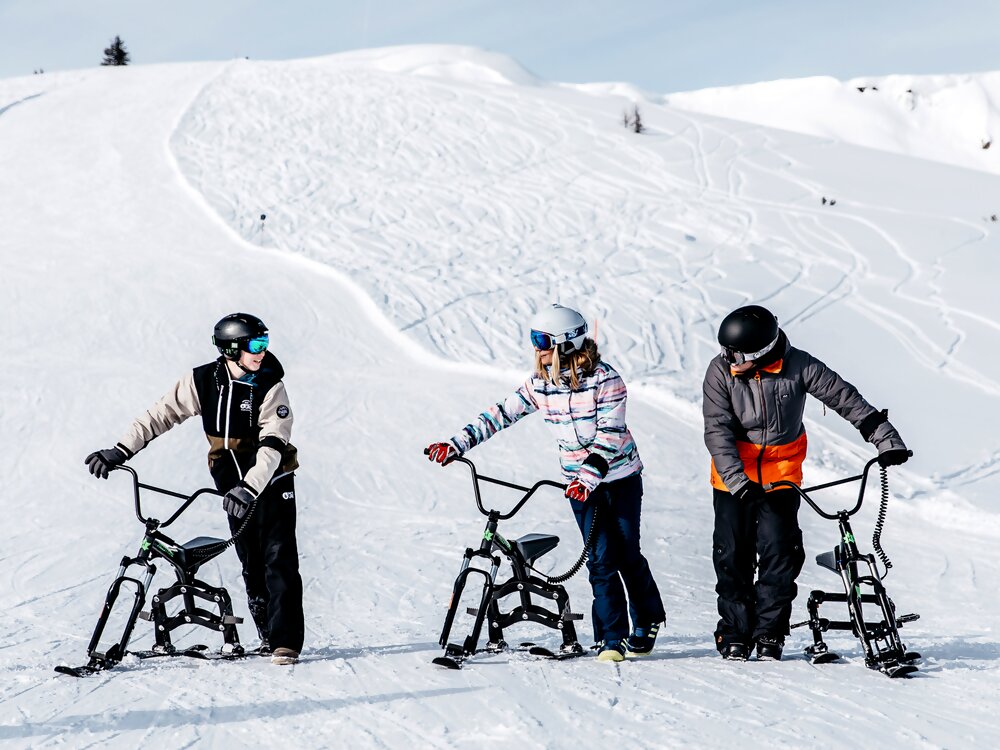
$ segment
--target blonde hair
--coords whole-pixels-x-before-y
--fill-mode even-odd
[[[567,377],[570,385],[573,389],[578,388],[580,378],[591,374],[601,359],[596,342],[590,338],[586,338],[581,349],[572,351],[561,355],[558,345],[554,348],[551,365],[547,367],[541,363],[541,351],[536,350],[535,354],[534,375],[556,386],[563,385]],[[568,370],[568,376],[563,375],[563,369]]]

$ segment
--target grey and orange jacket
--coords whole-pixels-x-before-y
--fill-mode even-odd
[[[204,430],[209,443],[208,464],[218,489],[225,493],[240,483],[258,494],[273,480],[298,468],[296,448],[289,443],[293,417],[282,378],[285,372],[275,356],[267,351],[259,371],[246,379],[233,379],[223,357],[196,368],[178,381],[172,389],[144,414],[135,420],[117,445],[129,458],[158,436],[192,416],[201,415]]]
[[[854,387],[821,361],[806,352],[791,346],[782,333],[783,352],[780,359],[750,375],[736,376],[721,355],[713,358],[706,372],[703,389],[704,440],[712,458],[711,481],[714,488],[735,493],[749,481],[765,484],[780,480],[801,484],[803,463],[808,449],[803,417],[807,395],[814,396],[861,431],[863,437],[881,452],[905,447],[898,433],[883,413],[868,403]]]

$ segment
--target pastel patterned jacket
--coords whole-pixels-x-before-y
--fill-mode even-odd
[[[614,481],[640,472],[643,467],[633,438],[626,425],[627,389],[621,377],[609,364],[602,361],[597,364],[593,372],[580,378],[578,388],[571,388],[568,377],[559,385],[554,385],[539,377],[532,376],[508,398],[484,411],[477,419],[451,438],[451,442],[460,453],[464,453],[524,417],[536,411],[542,412],[557,441],[562,472],[567,481],[578,480],[590,489],[605,481]]]

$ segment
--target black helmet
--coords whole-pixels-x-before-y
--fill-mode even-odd
[[[779,337],[779,329],[776,317],[766,308],[756,305],[751,305],[736,309],[724,318],[719,330],[718,339],[723,348],[722,355],[729,363],[740,364],[746,361],[758,360],[772,350]]]
[[[256,354],[266,349],[268,328],[260,319],[253,315],[245,313],[234,313],[223,318],[214,326],[213,341],[220,353],[228,359],[238,360],[240,351],[251,351],[250,346],[251,339],[255,341]]]

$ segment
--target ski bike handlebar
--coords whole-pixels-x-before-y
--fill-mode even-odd
[[[484,508],[481,497],[479,483],[481,481],[521,491],[525,493],[518,503],[507,514],[497,514],[498,520],[507,520],[514,516],[539,489],[545,486],[551,486],[565,491],[567,485],[550,480],[540,480],[530,487],[526,487],[477,473],[474,463],[462,456],[455,456],[443,462],[445,466],[456,461],[468,465],[471,471],[477,507],[483,515],[489,516],[491,512]],[[424,449],[424,455],[429,455],[429,449]]]
[[[122,465],[111,468],[113,470],[122,470],[131,474],[133,483],[135,512],[137,517],[143,524],[147,524],[151,521],[156,522],[156,519],[145,518],[142,514],[139,488],[181,499],[185,501],[166,521],[156,524],[160,528],[164,528],[172,523],[199,497],[204,494],[213,494],[221,497],[223,494],[212,488],[203,488],[190,495],[183,494],[140,482],[136,471],[128,466]]]
[[[803,489],[797,485],[787,480],[781,480],[763,485],[766,491],[786,487],[794,490],[821,516],[830,520],[837,520],[841,514],[852,516],[859,511],[862,505],[867,484],[868,475],[871,469],[878,461],[878,456],[867,462],[861,474]],[[826,512],[821,508],[810,498],[808,493],[839,485],[853,482],[861,480],[857,502],[852,509],[832,514]],[[908,455],[913,456],[912,451],[908,451]]]

